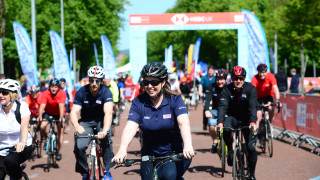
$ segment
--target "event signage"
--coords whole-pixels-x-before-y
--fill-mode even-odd
[[[188,51],[188,57],[187,70],[189,73],[190,74],[191,74],[192,66],[193,54],[194,44],[190,44]]]
[[[63,41],[58,33],[52,30],[49,31],[50,35],[51,43],[53,55],[54,63],[54,68],[55,76],[58,80],[59,79],[63,78],[67,80],[66,81],[68,88],[69,91],[72,91],[73,87],[71,75],[71,71],[69,61],[67,52]]]
[[[257,72],[256,67],[260,64],[262,63],[267,65],[268,67],[268,72],[270,72],[269,59],[267,42],[265,33],[264,32],[261,24],[257,17],[251,12],[247,10],[242,10],[243,16],[243,18],[247,32],[248,38],[248,48],[249,52],[248,61],[248,68],[247,70],[249,79],[251,80],[251,79]]]
[[[192,73],[199,72],[200,70],[201,69],[197,67],[198,65],[198,63],[200,48],[202,38],[200,37],[199,37],[196,42],[194,46],[193,59],[194,63],[193,63],[194,65],[192,69]]]
[[[16,43],[17,48],[20,61],[21,68],[23,72],[24,76],[25,74],[27,78],[27,84],[30,88],[33,85],[38,85],[37,66],[36,58],[33,50],[33,46],[29,35],[27,31],[20,23],[14,22],[13,21],[13,26]]]
[[[172,72],[172,68],[173,54],[173,45],[170,45],[167,50],[168,50],[167,59],[166,66],[168,70],[168,73],[171,73]]]
[[[103,58],[103,67],[105,72],[105,76],[110,79],[113,79],[116,75],[116,65],[114,55],[111,44],[107,37],[106,36],[102,34],[101,37],[102,44]]]

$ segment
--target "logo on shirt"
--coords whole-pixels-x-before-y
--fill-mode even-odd
[[[132,116],[133,114],[134,113],[129,113],[129,116]]]
[[[269,87],[270,85],[271,84],[266,84],[265,87]]]
[[[90,103],[88,101],[84,101],[84,103],[87,103],[85,104]]]
[[[98,104],[99,104],[103,103],[99,100],[96,100],[97,105]]]
[[[171,118],[171,114],[164,114],[163,117],[163,119],[167,119]],[[179,107],[179,109],[180,109],[180,108]]]
[[[217,96],[217,94],[213,94],[213,96]]]
[[[246,94],[242,94],[242,98],[246,98]]]
[[[150,116],[145,116],[144,119],[150,119]]]
[[[111,98],[107,98],[107,100],[114,100]]]
[[[179,107],[179,109],[183,109],[187,107]]]

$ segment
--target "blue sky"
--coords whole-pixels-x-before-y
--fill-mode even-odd
[[[127,0],[129,1],[131,5],[129,5],[125,6],[125,12],[121,15],[125,20],[123,23],[123,28],[120,29],[120,38],[118,42],[117,46],[119,50],[124,50],[129,49],[129,15],[132,14],[154,14],[165,13],[166,10],[171,8],[175,5],[176,1],[177,0]]]

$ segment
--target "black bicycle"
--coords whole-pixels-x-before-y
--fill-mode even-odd
[[[31,137],[32,135],[33,141],[34,149],[30,158],[31,158],[33,161],[35,157],[41,158],[42,148],[42,143],[40,131],[39,132],[40,122],[36,120],[38,119],[36,117],[32,117],[29,122],[31,133]]]
[[[26,164],[24,162],[20,167],[22,171],[22,180],[29,180],[28,176],[27,175],[23,170],[26,168]],[[14,146],[9,146],[11,147],[0,148],[0,151],[8,149],[10,153],[11,152],[16,152],[16,147]],[[6,168],[4,167],[2,167],[3,172],[7,175],[9,175],[9,174]],[[11,177],[10,180],[12,179]],[[4,178],[5,180],[5,177]]]
[[[54,116],[49,116],[49,117],[48,121],[50,125],[47,142],[46,145],[46,152],[48,156],[47,157],[47,170],[49,173],[50,169],[50,166],[56,167],[56,157],[58,149],[57,138],[57,133],[55,129],[57,123],[59,123],[59,119],[52,117]],[[64,123],[61,123],[61,127],[63,124]]]
[[[168,160],[168,162],[175,162],[179,161],[184,160],[186,159],[182,153],[177,154],[173,152],[174,153],[169,153],[169,155],[161,156],[151,156],[147,155],[143,156],[139,159],[125,159],[123,163],[119,165],[116,166],[115,169],[119,167],[129,167],[131,166],[140,164],[141,162],[145,162],[147,161],[152,162],[153,166],[153,180],[159,180],[158,171],[159,166],[157,169],[157,165],[161,164],[162,166],[164,161],[164,160]],[[196,152],[195,153],[196,155]]]

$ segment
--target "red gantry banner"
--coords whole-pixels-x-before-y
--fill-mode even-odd
[[[239,24],[243,23],[243,16],[241,12],[218,12],[216,13],[177,13],[155,14],[143,14],[139,15],[139,14],[130,15],[130,25],[174,25],[178,25],[211,24]]]
[[[272,122],[274,126],[286,129],[292,131],[297,132],[315,137],[320,139],[320,97],[312,96],[303,96],[295,95],[281,94],[281,102],[284,103],[280,113],[275,113],[275,117]]]

